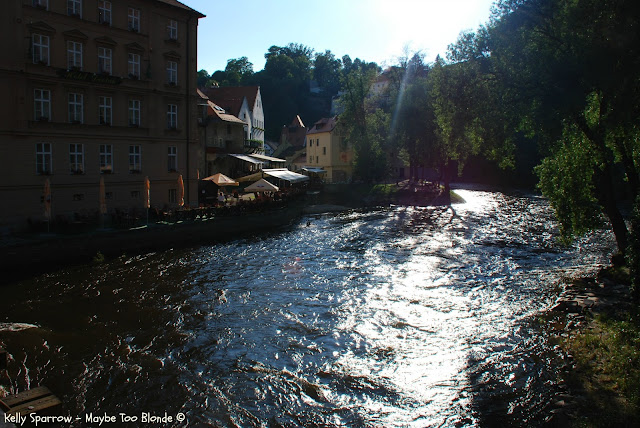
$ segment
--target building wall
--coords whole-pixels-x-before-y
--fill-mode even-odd
[[[252,125],[251,135],[251,139],[259,140],[264,143],[264,113],[263,109],[260,89],[258,87],[258,91],[254,105],[252,107],[251,121]],[[264,154],[264,147],[262,152]]]
[[[2,30],[0,48],[4,54],[0,69],[0,89],[5,96],[0,111],[0,193],[4,202],[0,205],[0,227],[23,227],[28,220],[43,220],[42,188],[47,177],[51,184],[53,217],[67,218],[97,212],[100,176],[104,177],[108,210],[143,210],[143,180],[147,175],[151,182],[151,205],[159,207],[172,204],[169,193],[177,188],[178,175],[182,175],[189,192],[185,197],[186,202],[195,202],[197,198],[196,172],[201,151],[197,144],[196,81],[187,77],[196,75],[197,13],[151,0],[111,0],[111,24],[99,23],[98,0],[83,0],[81,17],[67,15],[67,1],[48,0],[48,9],[33,6],[33,0],[7,0],[0,3]],[[46,174],[38,170],[36,151],[43,143],[48,145],[51,163]],[[110,173],[100,168],[100,146],[111,146],[112,166]],[[80,70],[69,68],[69,43],[82,49]],[[100,48],[111,50],[111,73],[103,74],[99,68]],[[129,7],[139,10],[139,32],[129,31]],[[100,101],[110,99],[111,120],[101,124]],[[139,77],[129,75],[129,54],[139,55]],[[140,148],[140,168],[130,168],[130,145]],[[130,106],[139,105],[139,121],[130,124]],[[169,104],[177,107],[175,127],[169,124]],[[42,37],[48,38],[48,49],[34,49],[34,40],[42,41]],[[78,101],[78,117],[70,114],[70,98]],[[177,39],[170,39],[170,20],[177,22]],[[37,105],[46,107],[48,119],[40,120]],[[42,63],[35,61],[34,51],[47,52]],[[168,81],[168,67],[177,72],[174,84]],[[44,90],[49,102],[38,102]],[[75,147],[80,148],[81,156],[73,156]],[[74,168],[74,159],[79,161],[81,168]]]
[[[352,150],[341,146],[341,138],[335,130],[331,132],[323,132],[308,134],[307,139],[307,165],[311,167],[319,167],[325,169],[327,172],[325,179],[328,182],[343,182],[351,180],[353,173],[352,165],[353,159],[353,155]]]

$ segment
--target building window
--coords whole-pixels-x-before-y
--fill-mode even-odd
[[[167,128],[170,129],[177,129],[177,114],[178,106],[173,104],[169,104],[167,107]]]
[[[177,147],[175,146],[169,146],[168,149],[168,170],[169,172],[173,172],[177,171]]]
[[[99,99],[99,123],[102,125],[112,125],[112,97],[100,96]]]
[[[110,1],[100,0],[98,3],[98,22],[104,24],[111,25],[112,6]]]
[[[73,197],[73,201],[83,201],[85,196],[84,194],[73,194],[72,199]]]
[[[32,3],[32,4],[34,7],[43,8],[48,10],[48,0],[33,0]]]
[[[52,173],[52,149],[50,143],[36,143],[36,173],[38,174],[47,175]]]
[[[178,23],[176,20],[172,20],[170,19],[167,26],[168,38],[171,40],[177,40],[178,38]]]
[[[326,147],[323,147],[323,155],[326,155]]]
[[[177,189],[169,189],[168,200],[169,198],[169,203],[177,203]]]
[[[169,61],[168,60],[166,69],[167,77],[167,83],[171,85],[177,85],[177,71],[178,69],[177,62],[173,61]]]
[[[50,41],[48,36],[34,34],[32,37],[33,64],[40,64],[49,65],[49,45]]]
[[[128,70],[130,78],[138,79],[140,76],[140,54],[130,53],[128,55]]]
[[[128,26],[129,30],[136,32],[140,32],[140,10],[133,8],[128,8]]]
[[[84,157],[83,144],[69,144],[69,154],[70,170],[72,174],[84,174]]]
[[[227,134],[230,135],[232,134],[232,129],[230,124],[227,124]]]
[[[113,172],[113,145],[99,145],[100,155],[100,172],[104,174],[109,174]]]
[[[73,93],[68,93],[68,105],[69,123],[83,123],[83,94]]]
[[[112,74],[112,49],[108,48],[100,47],[98,49],[98,72],[105,74]]]
[[[316,156],[316,162],[318,165],[319,161],[319,156]]]
[[[140,126],[140,107],[141,103],[140,100],[135,99],[131,99],[129,102],[129,125],[136,127]]]
[[[132,199],[140,199],[140,191],[134,190],[135,191],[131,191],[130,194]]]
[[[68,65],[68,69],[82,69],[82,60],[83,44],[80,42],[71,41],[67,41],[67,49]]]
[[[129,145],[129,173],[137,173],[141,172],[141,145]]]
[[[50,90],[38,89],[34,89],[34,114],[35,120],[44,121],[50,120],[51,114],[51,95]]]
[[[67,0],[67,5],[68,15],[70,16],[74,16],[81,17],[82,15],[82,4],[81,0]]]

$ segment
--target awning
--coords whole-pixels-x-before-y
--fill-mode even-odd
[[[279,190],[279,188],[271,183],[263,179],[261,179],[244,189],[245,192],[252,192],[269,191],[273,192]]]
[[[302,170],[305,171],[314,173],[318,174],[322,174],[327,172],[328,171],[321,169],[323,168],[309,167],[303,167]]]
[[[302,182],[310,180],[310,178],[304,175],[293,172],[286,169],[264,169],[263,172],[267,175],[274,177],[294,183]]]
[[[229,154],[229,156],[231,156],[241,160],[247,162],[254,164],[263,164],[264,162],[243,154]]]
[[[262,161],[275,162],[282,162],[282,163],[286,162],[286,160],[259,154],[250,154],[249,156],[257,159]]]

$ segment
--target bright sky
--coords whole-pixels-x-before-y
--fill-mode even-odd
[[[198,70],[205,68],[210,74],[217,70],[224,70],[228,59],[246,56],[253,65],[256,72],[264,69],[265,55],[271,45],[284,46],[290,43],[300,43],[320,52],[331,50],[339,59],[347,53],[351,58],[377,62],[381,66],[395,64],[408,46],[409,52],[422,51],[429,62],[439,54],[444,55],[449,44],[455,42],[460,32],[464,30],[474,30],[488,21],[493,0],[323,0],[316,2],[301,0],[245,0],[241,1],[203,0],[180,0],[185,4],[208,16],[199,20],[198,35]]]

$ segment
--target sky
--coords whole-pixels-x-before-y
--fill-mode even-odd
[[[488,21],[493,0],[324,0],[318,1],[294,0],[245,0],[241,1],[199,0],[180,0],[185,4],[207,16],[199,20],[198,33],[198,70],[205,69],[211,74],[217,70],[224,70],[227,60],[246,56],[252,64],[255,72],[263,70],[265,62],[264,55],[272,45],[285,46],[291,43],[298,43],[308,46],[318,53],[329,49],[338,59],[344,55],[385,66],[396,64],[398,59],[407,53],[422,52],[429,63],[439,54],[444,57],[448,45],[456,41],[461,31],[474,30]]]

